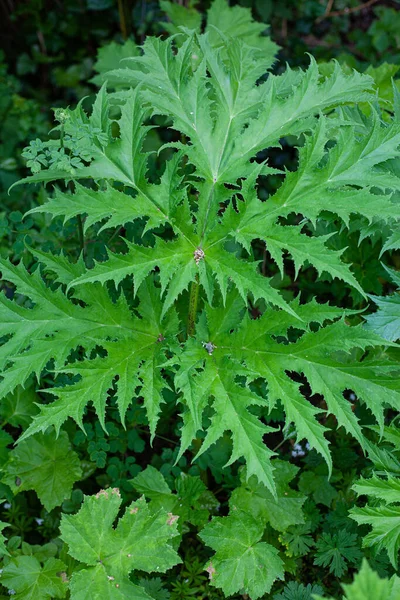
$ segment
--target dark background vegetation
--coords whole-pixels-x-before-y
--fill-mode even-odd
[[[139,45],[147,35],[164,35],[166,18],[156,0],[0,0],[0,31],[2,52],[0,58],[0,255],[29,261],[25,241],[46,250],[77,248],[76,224],[48,223],[44,217],[22,219],[23,213],[40,200],[41,191],[25,186],[8,197],[7,190],[12,183],[28,173],[20,152],[32,139],[45,137],[52,126],[52,108],[73,105],[84,96],[93,96],[97,87],[89,81],[95,74],[94,66],[98,48],[112,40],[119,42],[131,37]],[[279,72],[287,61],[293,67],[308,65],[307,51],[321,61],[337,60],[362,71],[386,63],[392,65],[391,75],[396,76],[396,65],[400,65],[400,4],[393,0],[370,0],[362,4],[357,0],[241,0],[240,5],[251,7],[255,19],[269,23],[271,37],[281,48],[275,69]],[[171,487],[180,472],[199,474],[223,506],[237,481],[237,468],[222,469],[229,451],[229,439],[224,440],[191,468],[185,457],[174,467],[178,437],[170,438],[168,431],[160,431],[151,450],[146,424],[132,408],[128,422],[135,424],[126,433],[110,409],[108,427],[110,435],[107,439],[99,425],[87,424],[87,438],[73,425],[67,431],[80,458],[87,461],[87,476],[63,507],[64,513],[78,510],[83,493],[94,493],[102,486],[120,487],[124,492],[130,489],[128,481],[149,463],[161,470]],[[287,545],[303,544],[306,551],[299,571],[294,559],[288,558],[287,565],[300,581],[322,583],[330,593],[338,594],[338,578],[314,566],[315,552],[324,553],[323,543],[314,540],[324,534],[328,545],[339,549],[349,575],[359,560],[361,541],[356,525],[346,515],[355,498],[348,490],[355,475],[367,467],[356,444],[343,434],[332,439],[335,470],[333,479],[328,483],[326,467],[315,452],[292,454],[292,460],[304,469],[298,484],[300,491],[310,490],[307,472],[318,483],[307,504],[310,526],[286,536]],[[49,541],[57,532],[60,510],[46,513],[33,492],[19,495],[1,511],[1,519],[11,524],[12,533],[33,544]],[[210,588],[203,570],[205,556],[195,557],[199,549],[194,534],[184,549],[184,562],[166,581],[165,596],[160,590],[155,598],[175,600],[189,598],[223,598]],[[362,246],[353,243],[351,260],[360,283],[369,293],[381,293],[383,284],[378,248],[367,240]],[[342,298],[343,288],[329,284],[325,290],[322,283],[317,294],[322,300],[334,296],[337,304],[357,306],[357,299]],[[368,559],[381,575],[391,574],[392,570],[384,553]],[[283,585],[276,587],[275,597],[284,600],[308,600],[309,595],[291,595]],[[312,295],[317,293],[305,273],[300,286]],[[294,452],[292,446],[276,438],[277,447],[286,454]],[[286,166],[295,165],[295,154],[289,146],[285,160]],[[101,242],[93,242],[92,254],[102,254]],[[347,531],[347,538],[340,540],[334,537],[339,529]],[[196,5],[202,12],[207,10],[209,1],[199,1]],[[348,245],[339,239],[339,248]]]

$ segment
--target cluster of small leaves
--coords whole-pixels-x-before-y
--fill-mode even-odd
[[[74,175],[76,169],[83,167],[94,157],[93,146],[104,147],[108,141],[108,134],[95,121],[87,118],[81,106],[82,101],[75,110],[60,109],[55,110],[55,119],[61,124],[54,129],[60,131],[60,140],[53,140],[45,143],[39,139],[31,141],[28,147],[22,152],[22,156],[27,160],[27,165],[33,173],[38,173],[43,169],[61,171]]]
[[[348,567],[347,562],[357,567],[362,557],[362,554],[357,545],[357,535],[349,533],[345,531],[340,531],[336,534],[323,534],[317,542],[315,564],[325,567],[329,567],[329,569],[335,576],[340,578],[346,571]]]

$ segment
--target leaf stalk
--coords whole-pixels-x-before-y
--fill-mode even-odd
[[[195,326],[197,310],[198,301],[199,293],[199,280],[196,274],[196,281],[192,281],[190,287],[189,302],[189,306],[187,328],[187,337],[191,337],[195,331]]]

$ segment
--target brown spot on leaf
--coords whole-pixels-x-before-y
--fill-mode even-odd
[[[117,495],[120,499],[121,495],[120,492],[118,488],[112,488],[108,489],[104,489],[99,491],[95,496],[97,498],[103,497],[103,496],[108,499],[113,495]]]
[[[215,573],[216,573],[216,569],[213,566],[211,562],[210,562],[209,566],[205,569],[208,573],[209,575],[209,579],[212,580]]]
[[[174,513],[169,512],[168,515],[167,524],[171,526],[179,519],[179,516],[175,515],[172,514]]]

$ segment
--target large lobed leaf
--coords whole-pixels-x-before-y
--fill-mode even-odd
[[[216,552],[207,566],[211,584],[222,589],[227,596],[240,592],[248,594],[250,598],[254,600],[269,592],[275,579],[283,579],[283,563],[278,554],[278,549],[261,540],[265,527],[248,514],[240,510],[236,510],[227,517],[216,517],[201,531],[200,538]]]
[[[67,434],[62,431],[57,439],[54,431],[34,436],[20,443],[18,447],[11,451],[8,461],[3,468],[2,482],[10,486],[14,494],[23,491],[34,489],[47,511],[51,511],[54,507],[62,504],[63,500],[69,498],[74,483],[81,478],[82,472],[78,456],[71,448]]]
[[[372,78],[353,71],[348,73],[336,63],[326,77],[312,58],[305,72],[288,70],[278,77],[266,72],[271,64],[271,45],[245,9],[217,0],[209,11],[206,33],[187,31],[166,40],[147,38],[142,49],[110,74],[110,83],[126,88],[112,95],[103,84],[89,117],[81,107],[61,113],[65,148],[57,148],[57,139],[47,143],[46,150],[59,151],[59,163],[35,174],[26,182],[74,181],[74,193],[59,191],[38,210],[67,219],[86,215],[85,230],[94,232],[144,219],[147,243],[126,239],[126,253],[108,252],[107,259],[87,269],[82,259],[73,265],[64,257],[34,251],[47,270],[57,274],[58,285],[48,287],[37,270],[32,276],[22,267],[2,261],[3,276],[27,300],[21,303],[1,297],[1,396],[6,396],[33,373],[38,377],[47,369],[63,375],[63,384],[46,390],[57,399],[40,407],[24,437],[54,425],[57,431],[69,416],[81,425],[86,405],[91,401],[103,426],[108,399],[114,397],[122,420],[133,397],[142,397],[153,437],[167,387],[173,383],[183,405],[182,454],[210,416],[199,456],[228,431],[233,442],[230,462],[245,457],[248,478],[254,476],[276,496],[271,456],[265,437],[273,430],[256,417],[254,406],[267,413],[280,403],[300,439],[306,438],[332,468],[329,446],[320,417],[325,413],[312,402],[312,394],[320,394],[337,421],[371,454],[353,408],[344,394],[349,389],[370,411],[382,431],[385,405],[399,410],[400,392],[395,363],[386,358],[370,359],[368,352],[386,343],[378,334],[344,322],[345,311],[313,303],[288,302],[262,273],[252,255],[255,240],[261,240],[283,274],[287,255],[293,260],[296,273],[312,264],[320,278],[338,278],[366,297],[362,287],[330,237],[318,235],[317,221],[332,213],[346,225],[358,214],[362,236],[369,221],[394,225],[399,216],[395,195],[400,179],[390,164],[399,158],[400,130],[397,114],[383,122],[373,109],[367,118],[353,105],[372,99]],[[298,137],[299,165],[295,172],[278,171],[284,179],[277,192],[261,202],[257,190],[259,177],[278,173],[259,161],[259,152],[275,146],[286,136]],[[182,135],[160,178],[149,176],[148,154],[144,150],[151,115],[164,115],[167,125]],[[196,335],[184,342],[185,324],[178,320],[174,305],[190,288],[210,305],[198,318]],[[267,307],[258,321],[242,314],[249,297]],[[128,303],[122,293],[112,301],[108,290],[123,282],[133,293]],[[120,114],[113,128],[109,113],[110,103]],[[262,381],[267,392],[257,394],[253,383]],[[302,215],[298,225],[287,225],[293,214]],[[309,383],[310,394],[304,395],[300,381]],[[133,297],[137,297],[139,305],[132,311]],[[70,152],[66,166],[64,149]],[[293,342],[289,332],[298,331]]]
[[[179,556],[171,545],[172,539],[177,535],[176,520],[172,514],[162,509],[153,511],[143,498],[129,505],[114,528],[114,523],[119,512],[122,501],[118,489],[101,490],[96,496],[86,497],[80,511],[75,515],[63,515],[60,527],[62,539],[68,544],[68,552],[73,558],[81,563],[83,568],[73,574],[71,581],[72,600],[90,599],[99,600],[106,598],[123,598],[136,597],[144,600],[149,597],[142,588],[131,583],[128,576],[135,569],[148,572],[156,571],[163,572],[180,562]]]
[[[42,566],[36,556],[26,556],[22,555],[14,558],[8,563],[2,571],[1,578],[1,583],[9,589],[15,600],[49,600],[65,598],[68,589],[66,571],[66,566],[61,560],[53,558],[47,559]]]
[[[143,286],[140,296],[143,301],[140,318],[131,313],[123,296],[114,304],[105,289],[100,288],[95,292],[85,289],[79,297],[88,303],[83,307],[70,300],[59,290],[55,293],[46,287],[39,273],[30,276],[22,266],[16,267],[7,262],[2,264],[4,276],[16,285],[17,291],[35,302],[34,308],[26,308],[1,297],[2,336],[11,336],[1,348],[0,359],[4,367],[3,380],[0,384],[1,393],[5,395],[26,382],[32,372],[39,376],[51,359],[58,370],[78,376],[78,380],[70,386],[51,388],[51,393],[60,399],[55,403],[44,405],[20,440],[34,433],[46,430],[49,425],[54,425],[57,431],[69,416],[81,425],[85,407],[91,400],[104,427],[106,404],[110,389],[115,385],[119,410],[122,421],[137,389],[143,388],[145,397],[144,401],[153,435],[157,423],[165,385],[160,368],[165,359],[165,351],[171,331],[176,332],[176,319],[171,312],[161,325],[161,309],[158,292],[149,281]],[[86,350],[85,358],[79,362],[64,363],[78,346]],[[92,353],[95,346],[104,348],[106,356],[93,357]],[[66,278],[66,263],[61,258],[61,275]],[[55,258],[49,265],[53,269],[59,270]]]
[[[364,330],[362,326],[348,327],[342,320],[332,323],[315,332],[308,330],[308,323],[302,323],[287,313],[269,310],[258,320],[244,318],[236,330],[232,332],[232,320],[239,321],[237,298],[234,294],[227,311],[232,311],[231,319],[226,316],[226,309],[207,309],[208,326],[198,330],[196,352],[193,347],[193,340],[189,341],[177,374],[177,382],[182,392],[185,409],[181,453],[185,450],[198,429],[202,427],[201,416],[209,400],[214,412],[199,455],[227,431],[232,433],[233,449],[232,460],[244,455],[248,466],[247,476],[255,475],[275,494],[275,486],[272,475],[271,452],[262,442],[263,435],[272,429],[265,427],[246,409],[253,404],[272,408],[280,401],[286,413],[287,422],[294,423],[299,441],[304,438],[325,458],[330,470],[332,464],[324,427],[316,418],[323,410],[317,408],[304,396],[292,375],[293,371],[306,377],[312,392],[323,395],[330,413],[334,414],[339,424],[355,437],[363,448],[370,451],[356,417],[343,393],[350,388],[372,412],[380,426],[383,427],[383,405],[379,399],[384,392],[386,402],[398,410],[400,403],[400,389],[398,379],[390,376],[397,371],[397,364],[386,361],[365,360],[361,362],[350,357],[352,350],[381,346],[381,338]],[[250,391],[249,382],[262,378],[268,386],[268,397],[264,398]],[[276,336],[286,337],[291,327],[306,328],[305,332],[297,342],[283,343]],[[310,307],[308,318],[310,322],[330,318],[326,307],[320,307],[321,315],[317,313],[318,304]],[[212,353],[200,348],[205,343],[212,343]],[[307,305],[302,308],[301,316],[307,319]]]

